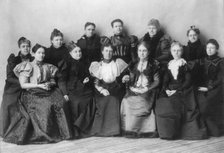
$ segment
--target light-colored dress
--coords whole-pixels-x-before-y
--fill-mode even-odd
[[[138,63],[134,64],[134,68],[130,68],[130,77],[131,83],[129,89],[126,94],[122,101],[121,106],[122,129],[127,137],[129,136],[138,137],[152,137],[156,136],[156,130],[155,115],[153,109],[153,105],[155,101],[155,98],[156,92],[154,89],[158,86],[159,82],[158,67],[155,61],[151,60],[152,61],[139,61]]]

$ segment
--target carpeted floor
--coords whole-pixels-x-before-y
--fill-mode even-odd
[[[220,153],[224,153],[224,137],[215,138],[211,138],[207,140],[194,141],[178,140],[172,141],[162,140],[158,138],[150,139],[143,138],[139,139],[130,139],[119,137],[104,137],[106,138],[98,137],[87,138],[78,140],[64,141],[55,144],[29,145],[22,146],[3,142],[0,138],[0,153]]]

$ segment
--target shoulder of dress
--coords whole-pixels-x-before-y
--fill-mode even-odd
[[[13,62],[16,58],[15,54],[12,53],[12,55],[11,53],[7,60],[9,63]]]

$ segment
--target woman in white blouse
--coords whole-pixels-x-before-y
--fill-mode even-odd
[[[93,134],[91,135],[104,136],[112,136],[119,135],[120,133],[120,102],[123,97],[125,90],[124,84],[123,86],[122,83],[122,77],[125,69],[128,65],[121,59],[119,59],[119,58],[115,60],[111,57],[113,57],[113,49],[111,45],[112,44],[107,44],[103,46],[102,47],[102,51],[103,59],[99,62],[92,62],[90,66],[89,70],[91,74],[95,79],[95,86],[96,90],[95,94],[96,104],[96,112],[91,132]]]

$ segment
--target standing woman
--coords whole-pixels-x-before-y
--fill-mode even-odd
[[[91,125],[94,117],[95,109],[95,108],[93,104],[93,82],[90,76],[88,69],[89,68],[87,64],[83,61],[82,56],[82,52],[79,46],[77,46],[73,41],[69,43],[68,48],[70,54],[67,58],[60,62],[61,68],[62,68],[58,79],[58,83],[59,87],[63,93],[64,97],[68,102],[72,113],[72,121],[75,137],[79,137],[88,136]]]
[[[158,131],[160,138],[165,139],[176,139],[178,138],[194,140],[195,139],[203,139],[207,138],[207,131],[202,120],[201,120],[198,108],[196,101],[194,91],[191,82],[191,76],[188,70],[186,61],[182,58],[183,50],[182,45],[178,42],[173,42],[171,45],[171,52],[173,59],[168,63],[168,67],[165,73],[161,94],[159,98],[156,103],[156,108],[155,106],[157,125]]]
[[[162,31],[160,25],[159,20],[155,19],[151,19],[148,23],[148,32],[145,34],[141,40],[146,42],[147,43],[148,43],[151,48],[151,56],[152,58],[157,60],[162,64],[167,64],[167,63],[169,60],[169,54],[170,50],[171,38],[166,34]]]
[[[101,42],[101,39],[95,32],[96,25],[94,23],[88,22],[85,24],[84,31],[85,29],[85,34],[77,41],[77,45],[81,48],[83,55],[83,59],[88,65],[88,66],[94,61],[100,61],[101,57],[101,53],[100,51],[101,45],[100,40]]]
[[[63,33],[57,29],[54,29],[52,33],[51,34],[50,38],[51,42],[52,45],[48,48],[46,49],[46,53],[45,53],[46,55],[44,61],[46,63],[53,64],[54,66],[58,66],[58,64],[63,58],[68,56],[68,51],[64,44],[63,43]]]
[[[125,33],[124,28],[124,24],[122,20],[120,19],[116,19],[112,21],[111,24],[113,32],[114,35],[110,37],[110,40],[112,44],[114,49],[114,52],[113,57],[116,58],[114,59],[119,58],[123,60],[128,64],[133,61],[135,61],[137,56],[136,54],[136,50],[138,39],[135,35],[129,36]]]
[[[21,62],[30,61],[33,59],[30,53],[31,42],[27,39],[25,37],[21,37],[18,41],[19,52],[17,56],[13,54],[10,55],[8,59],[7,70],[6,68],[7,77],[5,83],[4,91],[1,105],[0,124],[0,137],[1,135],[4,139],[4,136],[7,132],[9,125],[13,126],[14,122],[15,122],[19,119],[20,115],[19,115],[17,107],[18,103],[18,99],[22,90],[20,86],[18,78],[15,75],[13,71],[14,67]]]
[[[22,116],[21,120],[19,120],[14,128],[7,135],[4,139],[5,141],[18,144],[35,143],[48,143],[57,142],[62,140],[69,139],[72,137],[70,130],[69,121],[67,118],[68,114],[65,114],[68,112],[64,98],[59,89],[55,88],[56,84],[54,78],[58,70],[56,66],[49,64],[43,63],[45,52],[44,48],[37,43],[32,49],[34,60],[31,62],[24,62],[18,65],[14,68],[14,72],[19,79],[20,84],[22,89],[24,89],[21,96],[21,100],[19,105],[19,109]]]
[[[120,102],[124,95],[125,89],[121,84],[122,80],[121,82],[122,73],[127,66],[128,66],[123,60],[119,59],[119,58],[115,60],[112,58],[113,54],[113,49],[111,44],[107,44],[103,46],[102,45],[102,50],[103,60],[99,62],[95,62],[91,63],[91,65],[89,69],[91,74],[95,77],[95,86],[96,90],[95,94],[96,104],[96,111],[94,120],[91,132],[93,135],[102,136],[110,136],[119,135],[120,133]]]
[[[192,79],[192,83],[197,86],[200,81],[200,77],[201,69],[199,67],[195,66],[193,67],[191,66],[189,61],[191,61],[203,58],[207,56],[206,53],[205,47],[201,42],[199,38],[200,32],[200,30],[194,26],[191,26],[189,30],[187,32],[187,36],[189,41],[188,42],[187,46],[184,46],[184,50],[183,57],[187,62],[189,62],[188,64],[191,71]]]
[[[190,61],[202,58],[207,56],[206,53],[205,47],[201,42],[199,38],[200,32],[200,30],[194,26],[190,26],[190,28],[187,32],[188,42],[187,46],[184,46],[184,52],[183,57],[186,61]]]
[[[137,52],[139,60],[135,63],[129,68],[130,72],[130,75],[125,75],[123,78],[123,82],[129,81],[130,86],[125,96],[122,101],[121,106],[122,130],[126,133],[124,133],[126,137],[157,137],[156,127],[155,116],[153,108],[156,97],[156,93],[155,89],[159,84],[159,77],[158,70],[159,68],[157,62],[150,58],[150,48],[148,44],[142,41],[138,46],[138,50]]]
[[[200,111],[201,114],[206,123],[208,130],[209,135],[212,136],[221,136],[223,133],[224,123],[223,119],[224,115],[223,111],[224,107],[223,100],[223,75],[224,77],[223,70],[224,70],[223,59],[218,56],[218,52],[219,46],[218,42],[214,39],[210,39],[206,44],[206,51],[208,56],[197,61],[197,63],[200,67],[201,70],[202,68],[202,73],[200,75],[200,79],[198,91],[198,95],[197,95]]]

